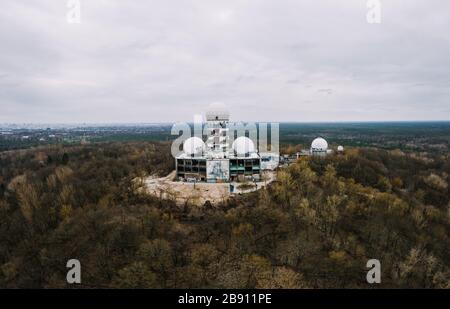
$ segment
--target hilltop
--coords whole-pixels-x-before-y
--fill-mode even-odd
[[[187,203],[178,206],[174,201],[136,193],[134,178],[152,174],[167,175],[174,167],[168,143],[120,143],[116,142],[69,146],[53,146],[0,154],[0,287],[65,287],[66,260],[78,257],[83,267],[83,287],[164,287],[171,288],[194,287],[281,287],[285,288],[318,287],[368,287],[365,278],[365,264],[369,258],[378,258],[382,264],[382,287],[449,287],[450,238],[449,181],[450,164],[448,158],[439,154],[427,156],[375,149],[350,149],[345,155],[322,158],[304,158],[278,173],[277,181],[259,191],[232,198],[217,206],[206,203],[201,208]]]

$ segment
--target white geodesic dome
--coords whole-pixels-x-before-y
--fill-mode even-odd
[[[319,138],[314,139],[311,145],[311,151],[316,152],[326,152],[328,148],[328,144],[326,140],[322,138],[319,137]]]
[[[255,147],[253,142],[250,138],[243,136],[239,137],[233,142],[232,147],[235,152],[239,155],[243,155],[256,152],[255,151]]]
[[[183,151],[188,155],[202,155],[206,148],[204,143],[203,140],[198,137],[191,137],[184,141],[183,146]]]

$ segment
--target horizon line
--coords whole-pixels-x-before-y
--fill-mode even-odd
[[[435,123],[450,122],[450,120],[346,120],[342,121],[338,120],[332,121],[288,121],[290,120],[282,121],[258,121],[240,120],[238,121],[231,121],[229,122],[258,123],[269,123],[292,124],[338,124],[361,123]],[[0,122],[0,127],[5,125],[9,126],[16,125],[80,125],[86,126],[93,125],[143,125],[166,125],[178,123],[185,123],[192,124],[194,121],[162,121],[160,122]]]

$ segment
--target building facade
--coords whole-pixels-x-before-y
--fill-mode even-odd
[[[230,147],[229,114],[224,111],[210,111],[206,113],[206,122],[205,126],[206,138],[206,142],[197,137],[192,137],[186,140],[183,144],[183,152],[176,157],[176,175],[179,180],[192,182],[196,181],[205,182],[256,181],[261,180],[262,165],[260,156],[253,142],[250,138],[243,136],[237,137]]]

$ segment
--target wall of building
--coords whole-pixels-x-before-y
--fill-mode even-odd
[[[226,159],[216,159],[214,160],[207,160],[206,166],[207,176],[207,180],[208,182],[212,182],[229,181],[230,177],[230,164],[229,166],[230,161]]]
[[[260,178],[261,168],[261,163],[259,158],[234,158],[230,160],[230,179],[233,181],[240,181],[246,178],[253,178],[257,180]]]
[[[183,178],[187,180],[191,180],[195,179],[199,181],[206,181],[207,175],[206,163],[206,159],[180,159],[176,159],[176,163],[177,177]]]

